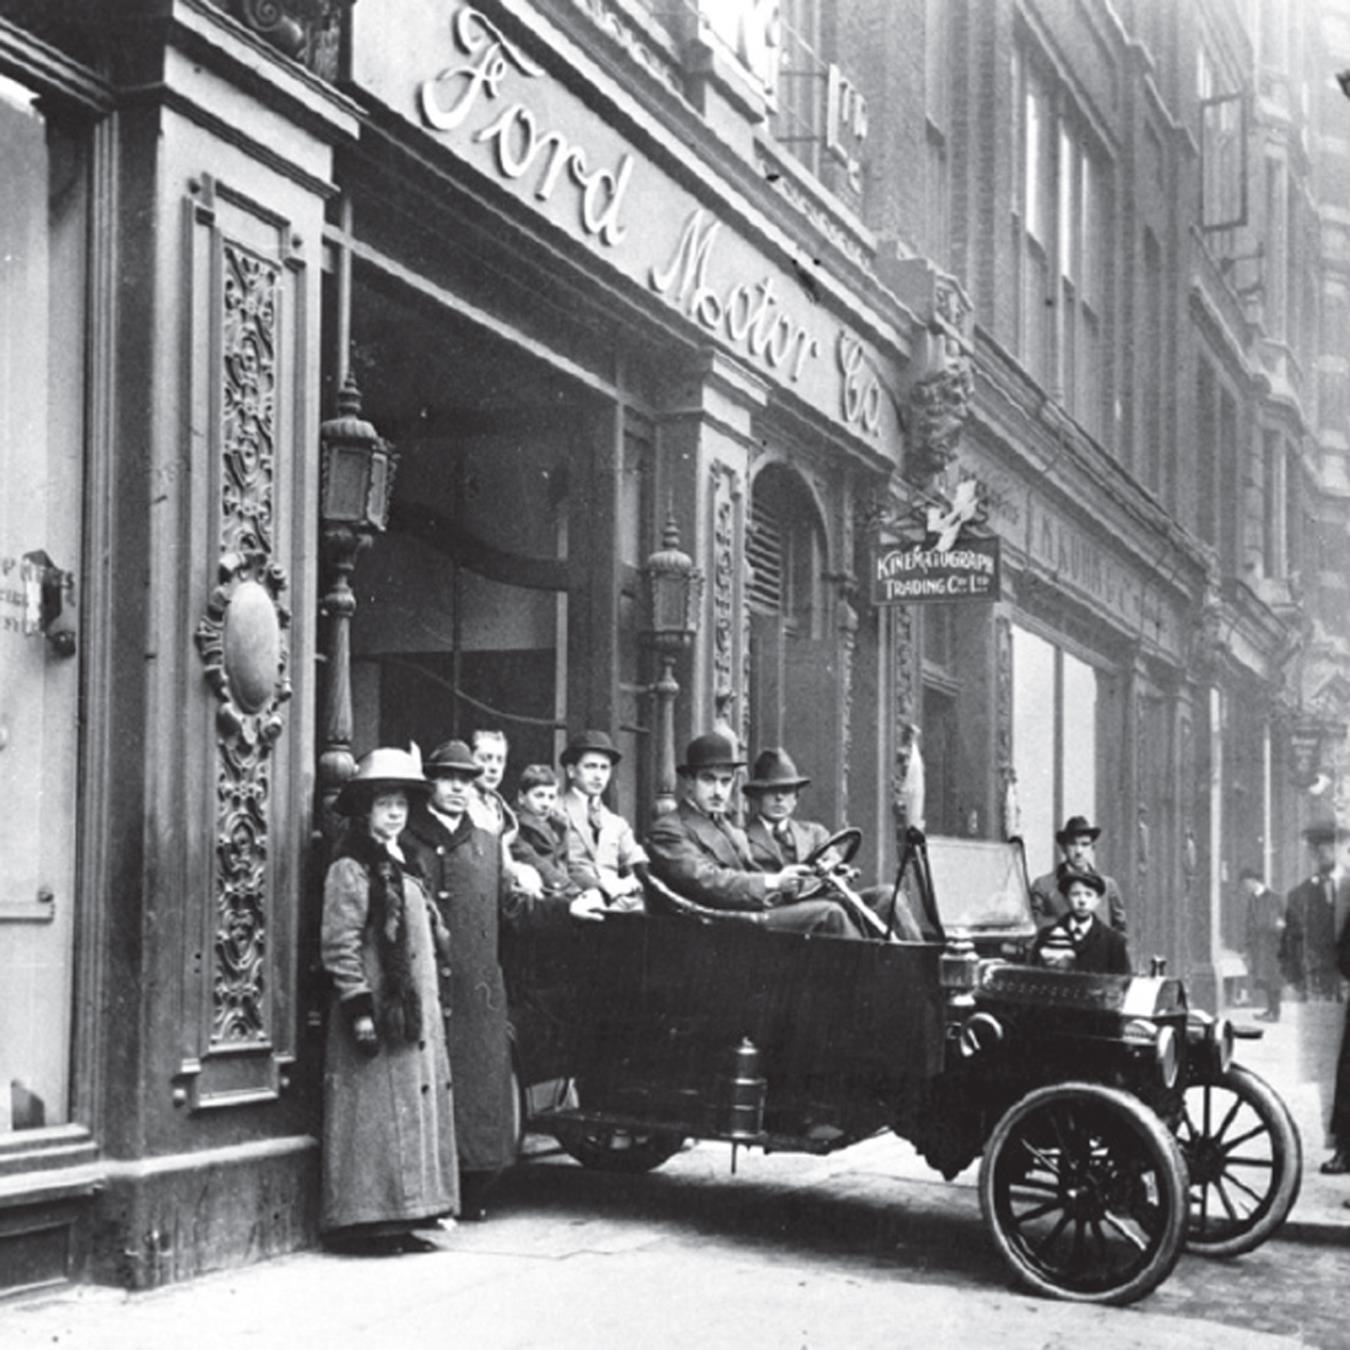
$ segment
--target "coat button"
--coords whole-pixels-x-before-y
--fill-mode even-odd
[[[424,1094],[428,1094],[430,1090],[430,1084],[422,1084],[421,1087],[421,1092]]]

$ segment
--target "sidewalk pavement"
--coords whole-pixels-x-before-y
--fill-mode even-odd
[[[1303,1176],[1299,1196],[1278,1237],[1294,1240],[1350,1243],[1350,1175],[1325,1176],[1319,1167],[1330,1155],[1326,1130],[1344,1005],[1308,1004],[1286,1001],[1278,1023],[1256,1021],[1253,1008],[1233,1007],[1224,1012],[1239,1028],[1261,1028],[1261,1040],[1238,1040],[1234,1060],[1264,1078],[1284,1100],[1298,1128],[1303,1150]],[[1310,1076],[1320,1066],[1319,1080]]]

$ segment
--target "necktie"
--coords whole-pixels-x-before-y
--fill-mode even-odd
[[[1086,935],[1089,925],[1087,922],[1072,922],[1070,926],[1073,939],[1076,944],[1082,941]]]
[[[779,844],[780,850],[786,861],[790,863],[796,861],[796,848],[793,833],[787,821],[782,821],[775,826],[774,832]]]
[[[598,843],[601,830],[601,806],[598,798],[588,798],[587,815],[588,823],[594,841]]]

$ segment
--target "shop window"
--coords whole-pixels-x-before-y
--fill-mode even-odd
[[[76,823],[83,476],[86,251],[88,203],[86,139],[63,125],[31,91],[0,77],[0,404],[0,774],[0,858],[0,1134],[68,1121],[73,949],[76,912]]]
[[[1049,871],[1058,856],[1053,836],[1064,818],[1073,813],[1096,819],[1098,681],[1095,669],[1051,642],[1016,625],[1013,629],[1013,760],[1029,867],[1033,875]]]

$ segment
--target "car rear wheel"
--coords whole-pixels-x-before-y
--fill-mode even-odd
[[[586,1167],[609,1172],[637,1174],[656,1169],[681,1149],[685,1138],[668,1132],[635,1130],[580,1120],[552,1122],[549,1127],[564,1152]]]
[[[1281,1099],[1261,1077],[1237,1064],[1209,1081],[1187,1084],[1177,1137],[1189,1169],[1190,1201],[1186,1248],[1202,1255],[1227,1257],[1249,1252],[1269,1238],[1285,1220],[1298,1195],[1302,1169],[1301,1147],[1296,1127]]]
[[[1125,1304],[1149,1294],[1173,1269],[1183,1242],[1186,1218],[1185,1164],[1175,1139],[1155,1114],[1127,1093],[1092,1083],[1066,1083],[1039,1089],[1015,1104],[998,1123],[986,1147],[979,1178],[981,1207],[1000,1251],[1017,1278],[1037,1292],[1071,1300],[1107,1304]]]

